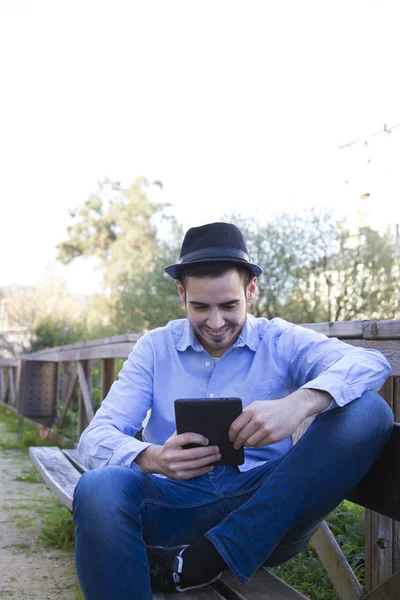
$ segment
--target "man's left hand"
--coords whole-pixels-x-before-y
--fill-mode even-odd
[[[244,409],[241,415],[232,423],[229,433],[230,440],[234,443],[234,447],[239,450],[242,446],[251,447],[260,447],[278,442],[293,434],[305,418],[321,411],[328,407],[332,399],[328,393],[322,391],[304,389],[293,393],[285,398],[277,400],[262,400],[254,402]]]

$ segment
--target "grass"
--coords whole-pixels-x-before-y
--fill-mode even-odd
[[[306,548],[292,559],[281,566],[269,569],[276,575],[312,600],[337,600],[338,597],[327,575],[326,571],[312,546],[308,544]],[[364,509],[359,506],[347,501],[343,501],[328,517],[326,521],[359,581],[362,586],[364,583]]]
[[[0,407],[0,422],[2,425],[2,434],[0,440],[0,448],[9,450],[20,449],[24,449],[30,446],[47,446],[54,445],[53,441],[40,438],[38,428],[36,424],[26,419],[21,420],[21,418],[12,411]]]
[[[27,502],[27,494],[21,492],[21,502],[16,501],[3,509],[9,512],[14,526],[21,530],[37,536],[35,544],[18,543],[8,546],[17,552],[23,552],[28,555],[36,550],[43,548],[59,549],[72,554],[74,546],[74,524],[70,513],[58,500],[55,496],[49,496],[44,503],[40,494],[33,493],[33,487]],[[55,445],[49,440],[43,440],[40,436],[36,424],[25,419],[21,430],[19,417],[13,412],[0,407],[0,445],[1,455],[11,458],[16,465],[26,461],[26,451],[29,446],[41,446]],[[31,466],[20,469],[20,474],[14,480],[31,485],[43,484],[43,480],[35,468]],[[85,600],[77,583],[71,582],[71,600]],[[14,596],[10,590],[1,588],[0,593],[0,598],[13,598]],[[18,493],[14,493],[16,499]]]
[[[285,564],[270,570],[312,600],[337,600],[338,597],[314,549],[309,543],[306,549]],[[330,528],[361,584],[364,585],[364,508],[344,500],[328,517],[327,522]],[[55,497],[51,497],[46,503],[32,504],[32,506],[23,506],[24,510],[34,510],[41,521],[41,528],[37,543],[41,547],[60,549],[72,553],[74,546],[74,523],[70,513]],[[41,439],[35,424],[25,421],[22,438],[18,439],[19,419],[15,414],[0,408],[0,422],[5,435],[1,437],[0,446],[3,450],[25,448],[31,445],[53,445],[54,443]],[[29,470],[25,470],[15,479],[31,484],[41,483],[42,479],[33,466]],[[33,528],[34,524],[28,515],[22,513],[16,519],[16,525],[23,528]],[[78,590],[74,600],[84,600],[82,593]]]

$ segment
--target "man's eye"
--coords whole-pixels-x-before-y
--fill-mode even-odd
[[[236,308],[237,305],[235,304],[233,305],[229,305],[223,306],[223,309],[226,310],[231,310],[235,308]]]

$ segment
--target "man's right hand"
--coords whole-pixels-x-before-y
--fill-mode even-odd
[[[221,457],[218,446],[208,446],[208,440],[200,434],[187,432],[179,435],[175,433],[162,445],[153,445],[148,447],[136,457],[135,461],[142,470],[148,473],[153,473],[162,474],[171,479],[178,480],[186,480],[212,471],[213,467],[210,465],[218,461]],[[200,444],[199,447],[188,449],[182,447],[191,443]]]

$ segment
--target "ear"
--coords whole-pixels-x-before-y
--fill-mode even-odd
[[[254,299],[257,291],[257,278],[253,277],[250,281],[247,286],[246,295],[246,299],[247,303],[251,303]]]
[[[186,305],[186,293],[185,288],[183,284],[180,280],[176,280],[177,286],[178,286],[178,290],[180,301],[182,304]]]

